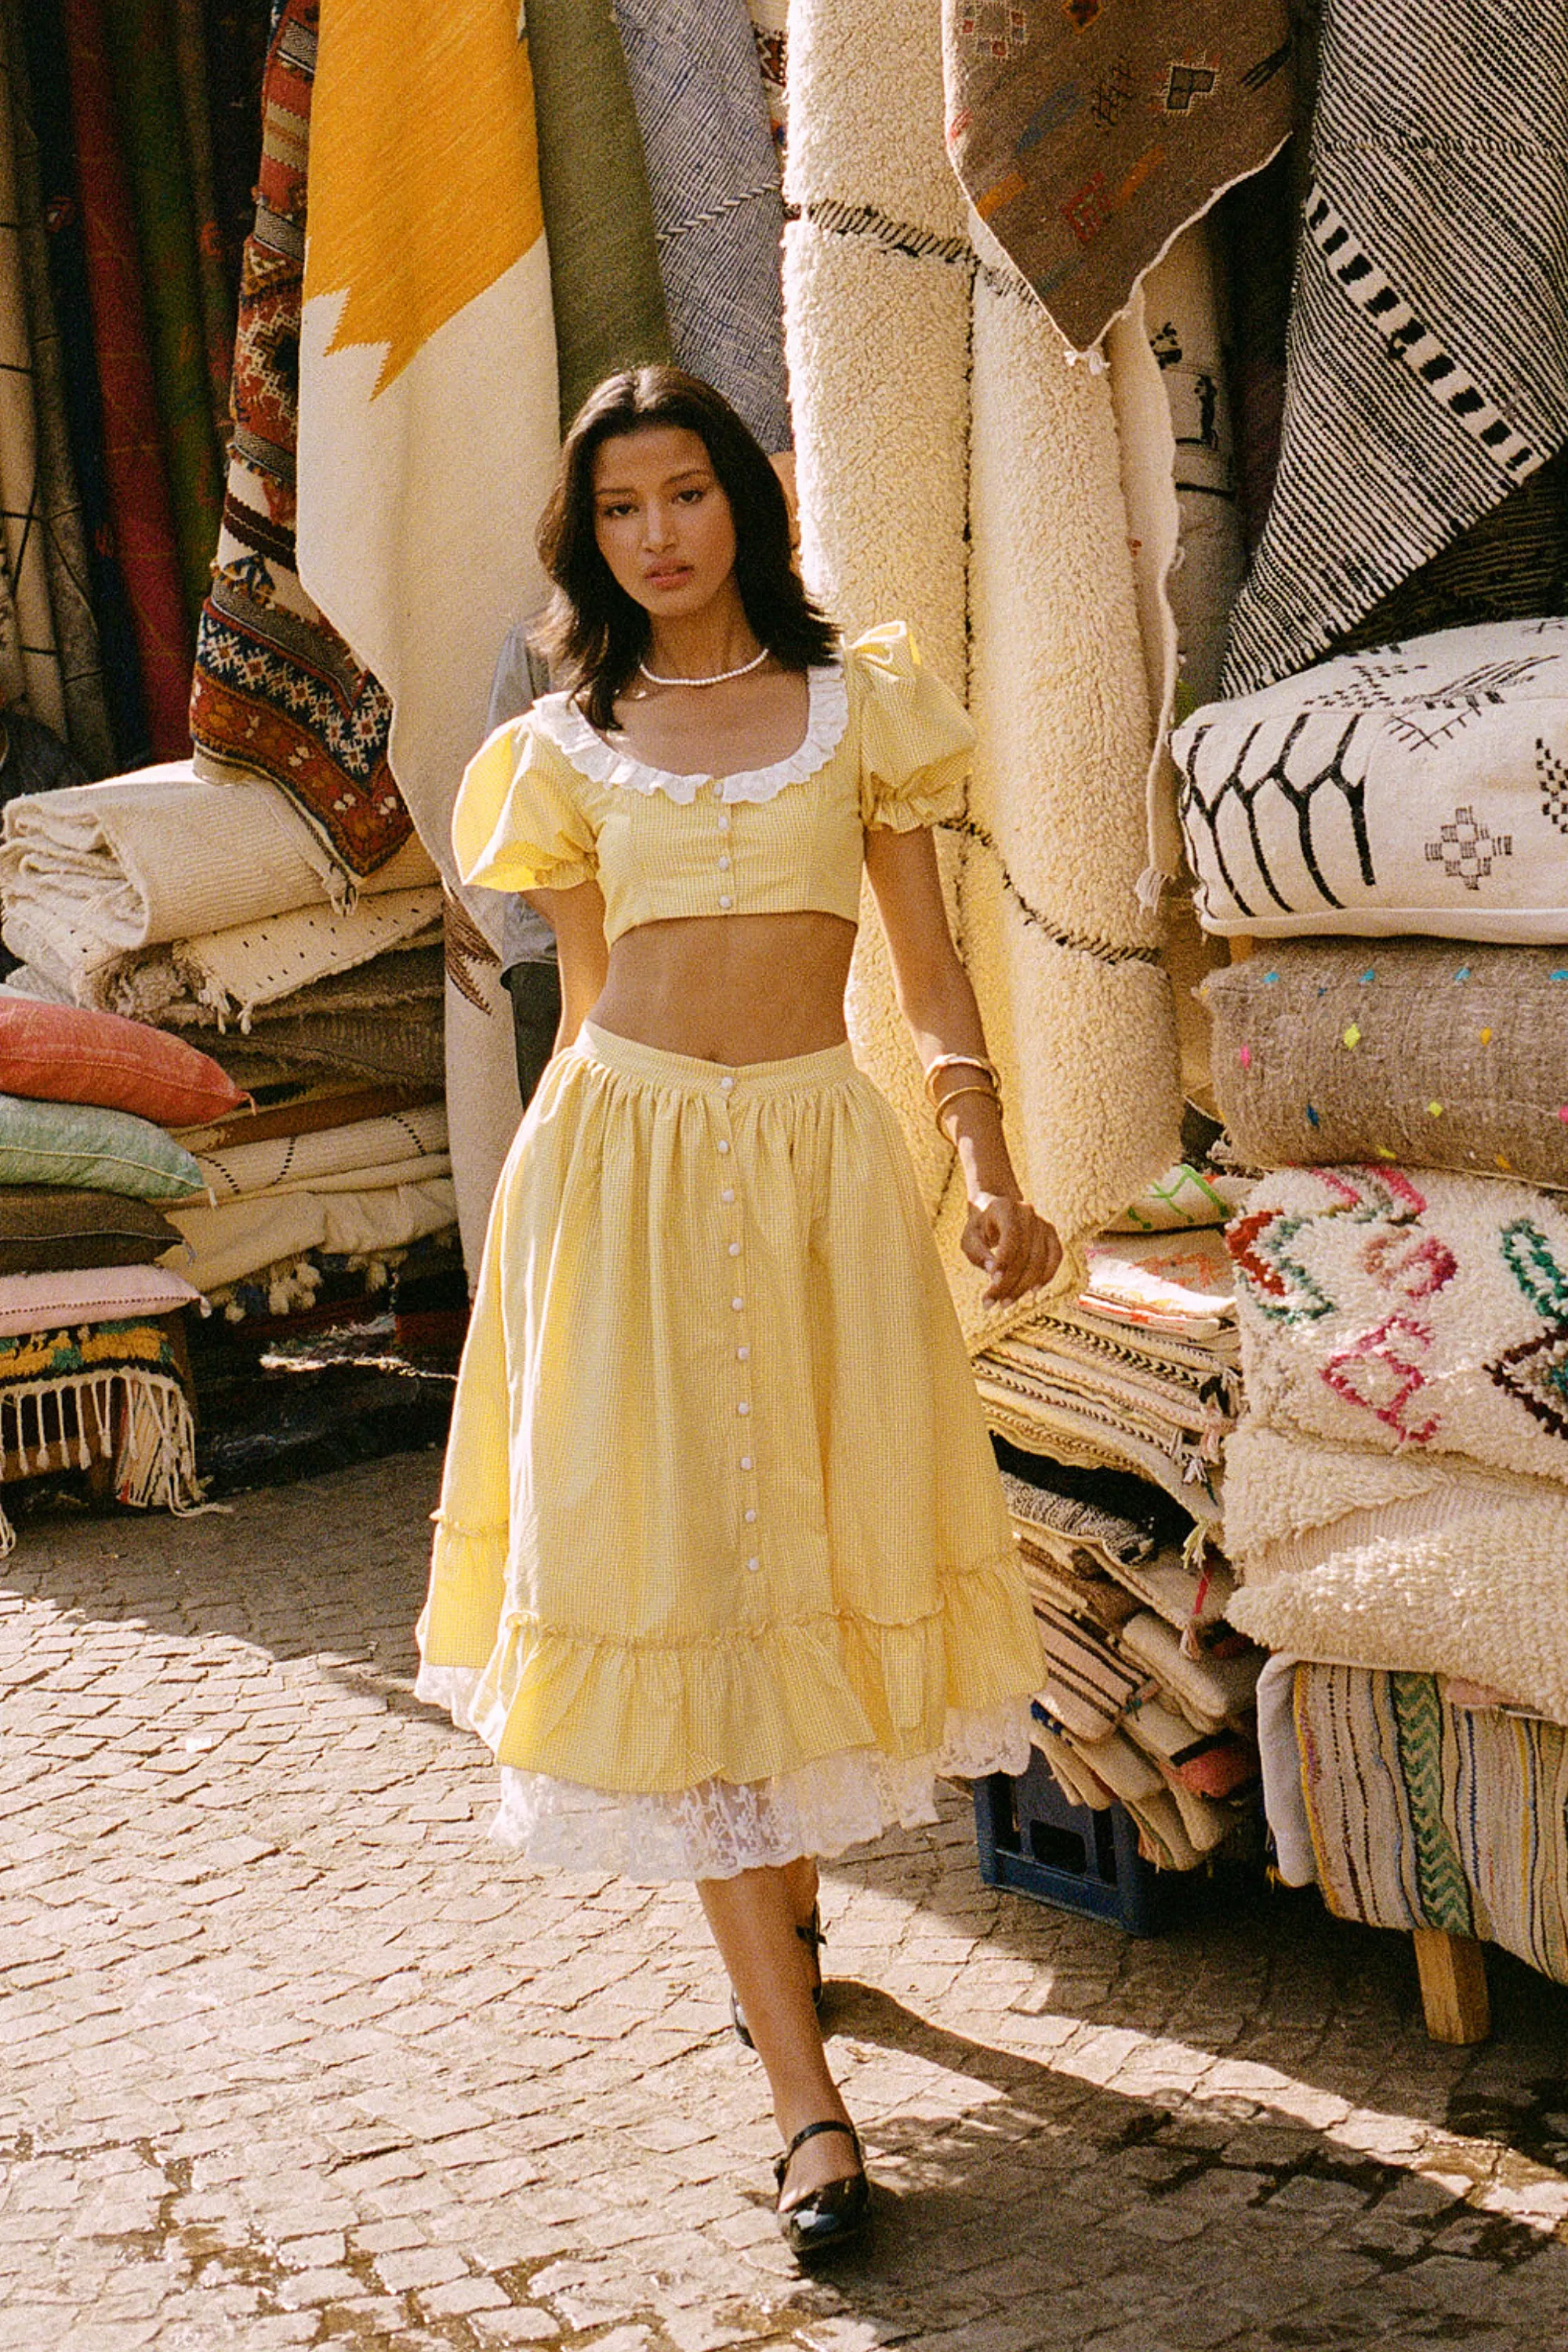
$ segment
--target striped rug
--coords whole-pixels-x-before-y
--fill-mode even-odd
[[[1224,682],[1226,694],[1244,693],[1302,668],[1384,597],[1547,461],[1568,439],[1568,23],[1562,10],[1513,0],[1479,11],[1467,0],[1394,0],[1375,11],[1331,5],[1324,13],[1320,93],[1289,331],[1280,456],[1268,524],[1233,617]]]

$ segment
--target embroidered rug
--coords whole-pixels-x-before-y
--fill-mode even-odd
[[[975,206],[1076,350],[1091,348],[1181,228],[1237,180],[1261,168],[1290,132],[1292,107],[1289,16],[1282,0],[1148,0],[1133,10],[1112,0],[1069,0],[1046,9],[1010,0],[943,0],[948,142],[957,173]]]
[[[234,423],[216,571],[201,617],[189,708],[198,772],[216,782],[264,777],[283,791],[348,876],[364,877],[384,864],[409,837],[412,824],[387,761],[392,709],[386,694],[306,594],[298,576],[295,541],[299,350],[306,204],[306,163],[316,44],[314,0],[286,0],[272,37],[264,82],[264,131],[255,224],[245,251],[233,384]]]
[[[1237,1292],[1247,1413],[1279,1430],[1373,1451],[1462,1454],[1482,1465],[1568,1482],[1568,1207],[1557,1197],[1506,1181],[1384,1166],[1289,1171],[1262,1179],[1226,1237],[1241,1277]]]
[[[1225,677],[1227,693],[1246,692],[1299,669],[1557,451],[1568,437],[1568,26],[1560,12],[1516,0],[1479,12],[1465,0],[1395,0],[1376,11],[1340,4],[1325,9],[1309,189],[1293,293],[1280,453],[1268,520],[1234,615]]]
[[[1455,1704],[1436,1676],[1304,1664],[1296,1668],[1293,1706],[1301,1776],[1320,1885],[1336,1915],[1390,1928],[1432,1927],[1499,1944],[1555,1981],[1568,1983],[1568,1729],[1537,1717]]]
[[[1181,773],[1180,811],[1205,929],[1269,937],[1332,932],[1380,935],[1415,931],[1458,939],[1552,942],[1568,938],[1568,620],[1552,617],[1478,625],[1337,657],[1237,700],[1206,705],[1177,730],[1171,745]]]
[[[1208,977],[1201,993],[1214,1023],[1212,1062],[1215,1103],[1238,1159],[1255,1168],[1373,1160],[1518,1179],[1568,1190],[1568,957],[1561,948],[1478,948],[1398,938],[1374,943],[1306,940],[1281,942]]]
[[[671,341],[679,363],[714,384],[733,404],[766,451],[789,449],[792,434],[783,343],[780,246],[784,225],[778,162],[753,27],[743,0],[614,0],[645,152]]]
[[[673,356],[642,139],[611,0],[552,0],[532,9],[527,27],[536,100],[540,186],[549,250],[551,295],[555,327],[561,426],[563,433],[589,392],[614,370]]]

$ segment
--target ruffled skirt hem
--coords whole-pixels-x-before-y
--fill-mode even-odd
[[[750,1868],[779,1866],[802,1858],[831,1858],[898,1827],[911,1828],[935,1822],[935,1781],[942,1778],[973,1780],[999,1771],[1017,1776],[1026,1769],[1030,1751],[1029,1700],[1020,1697],[978,1711],[950,1710],[937,1752],[900,1759],[869,1747],[829,1755],[766,1780],[743,1784],[711,1779],[693,1788],[658,1794],[605,1791],[508,1765],[500,1768],[501,1800],[489,1835],[538,1866],[618,1875],[644,1884],[731,1877]],[[459,1727],[478,1729],[470,1709],[482,1676],[479,1670],[426,1664],[416,1685],[418,1697],[447,1709]]]

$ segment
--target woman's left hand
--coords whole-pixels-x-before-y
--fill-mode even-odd
[[[966,1258],[991,1276],[984,1294],[987,1302],[1014,1299],[1050,1280],[1062,1261],[1062,1248],[1055,1230],[1026,1202],[1005,1194],[983,1192],[972,1199],[961,1245]]]

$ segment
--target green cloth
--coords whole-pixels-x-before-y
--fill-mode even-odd
[[[197,271],[195,212],[174,53],[174,21],[164,0],[104,0],[104,23],[142,268],[147,319],[173,501],[181,575],[193,623],[205,597],[221,519],[223,483],[207,372],[203,303]]]
[[[618,368],[672,357],[643,149],[622,47],[609,0],[531,0],[528,12],[529,49],[534,79],[540,177],[556,328],[561,421],[563,431],[594,385]]]
[[[195,233],[195,257],[214,425],[220,445],[226,446],[230,427],[229,404],[236,320],[235,289],[226,265],[216,188],[206,39],[203,0],[175,0],[175,67],[184,131]]]

